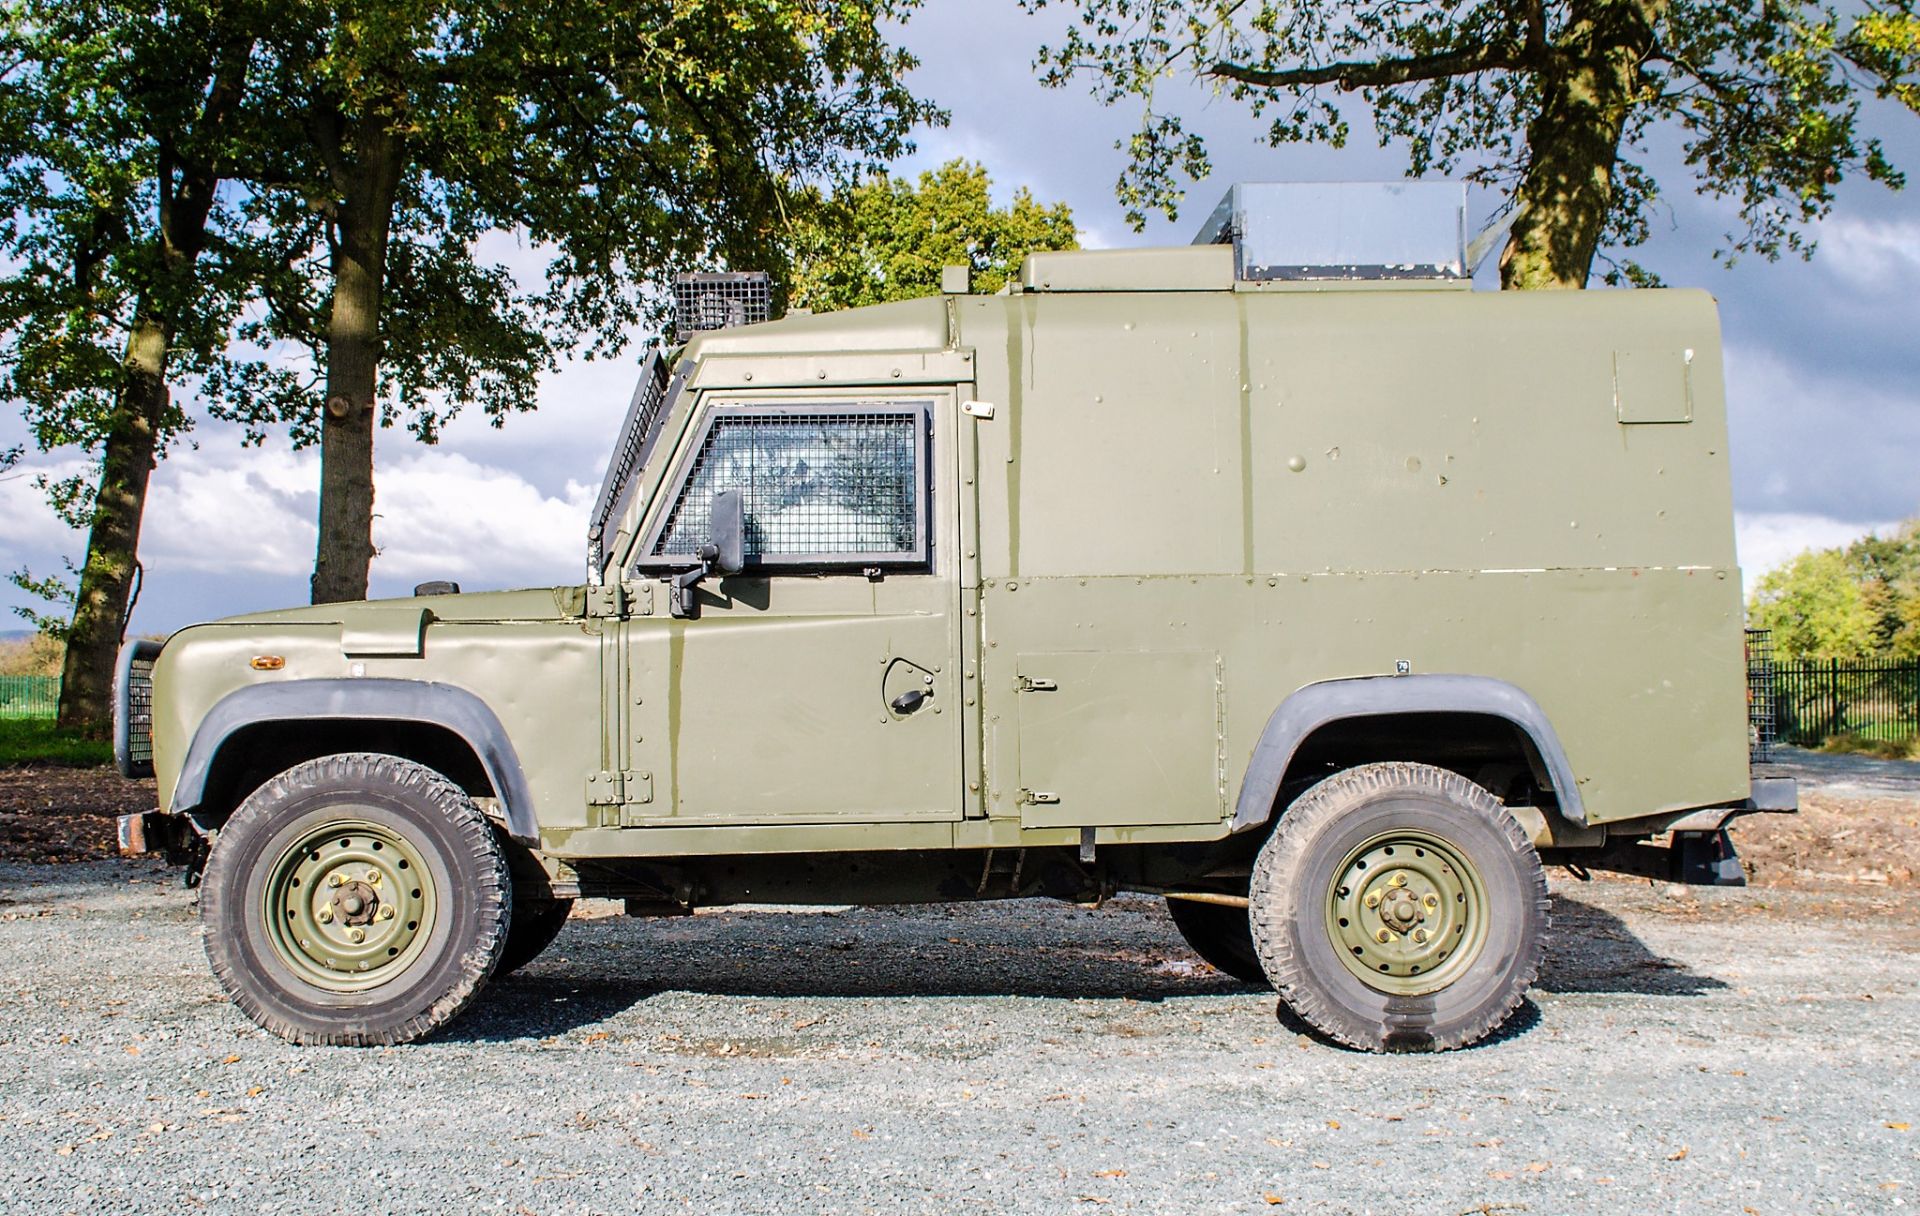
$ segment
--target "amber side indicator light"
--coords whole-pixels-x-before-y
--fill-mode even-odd
[[[283,656],[273,655],[262,655],[253,657],[250,661],[250,665],[254,670],[267,671],[281,670],[285,665],[285,660]]]

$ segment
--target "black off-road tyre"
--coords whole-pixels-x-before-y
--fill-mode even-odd
[[[1448,770],[1395,761],[1355,767],[1325,779],[1288,807],[1256,861],[1251,883],[1251,926],[1258,955],[1287,1008],[1336,1043],[1367,1051],[1437,1051],[1469,1046],[1498,1029],[1517,1010],[1541,963],[1549,921],[1547,885],[1538,855],[1512,815],[1487,790]],[[1374,934],[1385,930],[1389,939],[1376,948]],[[1377,925],[1366,917],[1397,917]],[[1364,902],[1384,893],[1382,904]]]
[[[505,977],[531,962],[550,946],[565,926],[573,904],[571,899],[521,899],[516,897],[513,918],[502,954],[493,974],[496,979]]]
[[[1246,983],[1264,987],[1269,985],[1255,949],[1248,912],[1240,908],[1169,897],[1166,902],[1170,917],[1192,950],[1216,970]]]
[[[386,755],[355,753],[323,757],[282,772],[251,794],[221,830],[212,849],[202,886],[201,913],[206,951],[216,976],[233,1001],[260,1026],[294,1043],[377,1047],[414,1041],[446,1025],[470,1004],[502,956],[512,917],[512,883],[489,820],[460,787],[425,766]]]

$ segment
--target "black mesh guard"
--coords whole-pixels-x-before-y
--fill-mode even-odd
[[[658,351],[647,356],[621,429],[620,436],[588,524],[588,578],[593,585],[601,585],[608,556],[605,551],[610,531],[630,502],[637,475],[666,412],[664,407],[670,395],[666,365]]]
[[[745,552],[748,563],[776,562],[884,563],[918,560],[923,554],[920,460],[924,414],[920,409],[888,410],[737,413],[716,417],[653,551],[653,557],[693,557],[710,537],[712,498],[717,491],[736,490],[742,493],[745,521]]]

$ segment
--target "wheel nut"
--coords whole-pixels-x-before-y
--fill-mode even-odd
[[[1379,892],[1369,892],[1365,898],[1365,906],[1370,909],[1376,908],[1380,905],[1382,898]]]
[[[380,875],[378,871],[370,868],[367,872],[365,880],[369,885],[378,886],[381,880]]]
[[[389,905],[384,905],[378,910],[377,917],[381,920],[390,920],[394,918],[394,909]]]
[[[1406,877],[1402,874],[1394,874],[1389,881],[1389,886],[1397,888],[1404,887],[1406,883]]]
[[[1429,936],[1428,932],[1423,928],[1415,928],[1412,933],[1413,940],[1417,943],[1424,943],[1428,940]]]
[[[320,905],[316,913],[316,919],[322,923],[331,923],[334,918],[334,913],[332,903]]]
[[[348,934],[349,940],[357,944],[364,941],[366,935],[364,929],[357,927],[353,927],[348,930]]]
[[[1383,928],[1377,931],[1375,935],[1375,940],[1380,943],[1384,944],[1389,942],[1391,935],[1389,931]]]
[[[1430,893],[1423,900],[1424,905],[1428,910],[1432,910],[1438,907],[1439,901],[1438,896]]]
[[[342,886],[345,880],[341,874],[337,871],[329,875],[328,881],[328,885],[336,888]]]

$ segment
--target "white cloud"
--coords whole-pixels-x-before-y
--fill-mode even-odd
[[[375,542],[381,553],[374,564],[377,575],[415,579],[459,576],[480,587],[577,581],[582,576],[587,518],[596,488],[569,479],[561,497],[546,495],[515,471],[479,463],[459,454],[416,449],[376,469]]]
[[[1784,564],[1804,551],[1842,546],[1867,535],[1890,532],[1899,525],[1893,521],[1864,523],[1814,515],[1784,512],[1737,512],[1735,517],[1737,550],[1745,589],[1749,594],[1759,576]]]
[[[1823,264],[1856,287],[1869,288],[1887,286],[1920,273],[1920,223],[1905,221],[1865,221],[1839,216],[1822,224],[1819,231],[1820,257]]]

